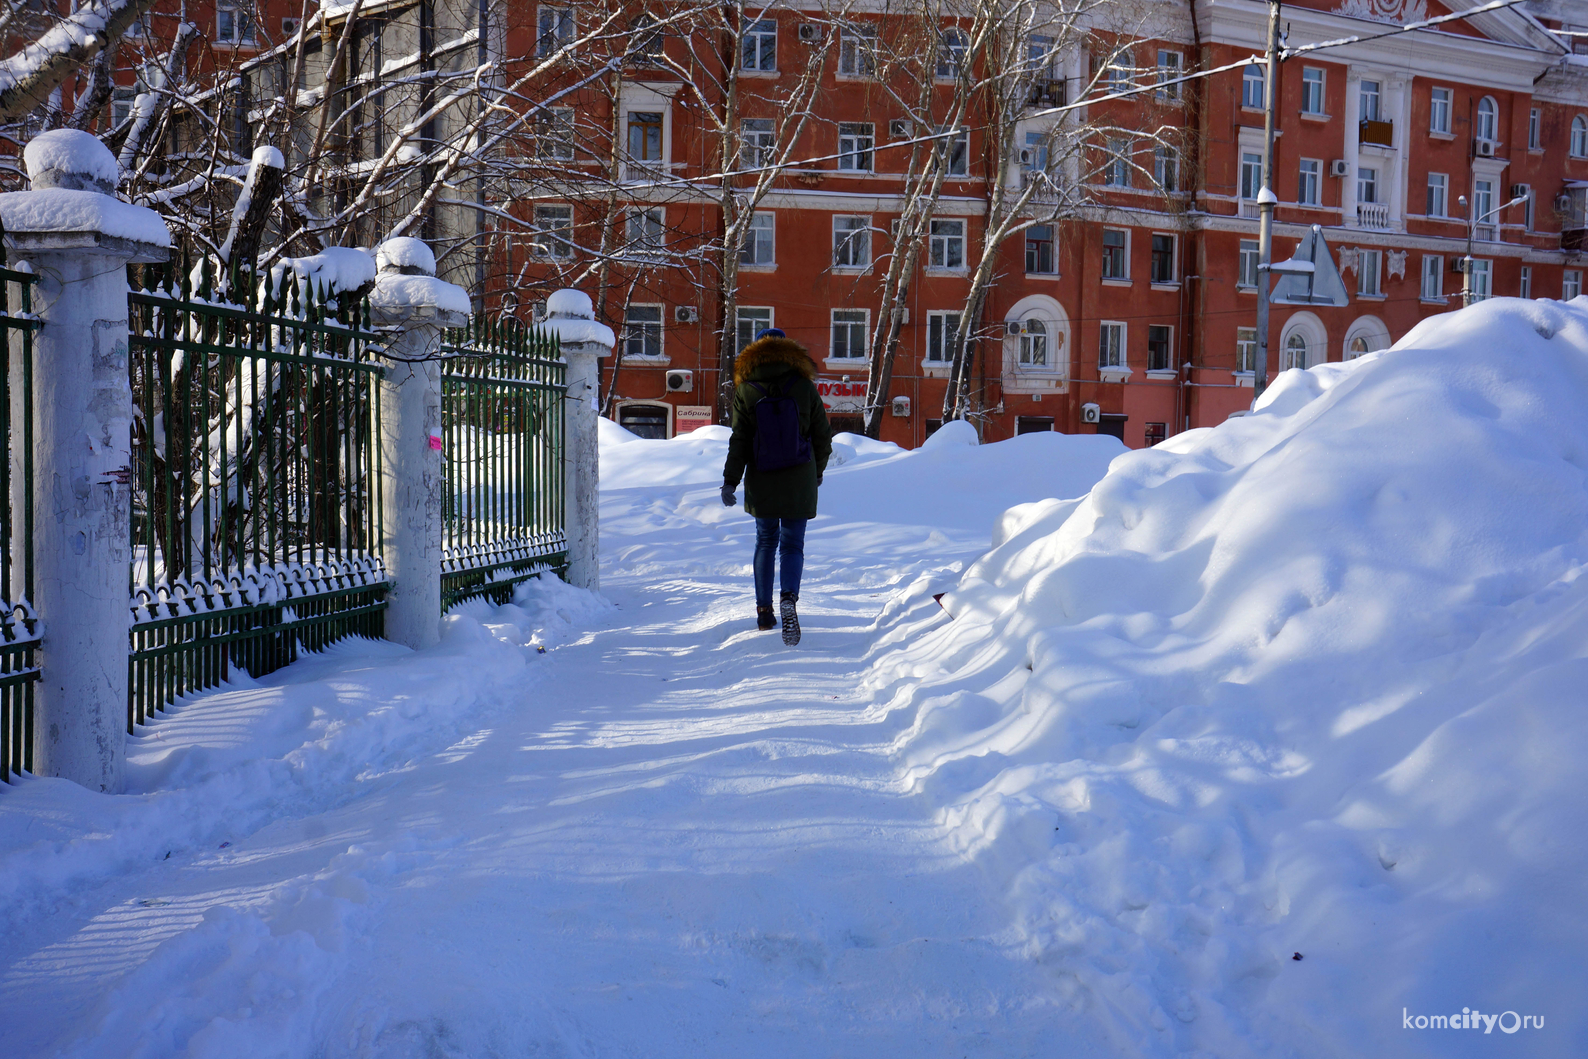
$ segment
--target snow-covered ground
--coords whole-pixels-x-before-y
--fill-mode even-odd
[[[280,673],[185,702],[133,741],[132,793],[113,799],[37,778],[0,792],[0,1050],[8,1055],[117,1056],[1578,1056],[1588,1052],[1585,861],[1588,653],[1588,305],[1497,301],[1427,323],[1387,354],[1282,376],[1257,414],[1129,455],[1109,438],[1033,435],[979,448],[952,426],[917,453],[841,435],[811,531],[799,648],[752,630],[748,517],[717,500],[725,430],[651,443],[603,425],[603,594],[535,583],[511,607],[465,606],[432,652],[348,642]]]

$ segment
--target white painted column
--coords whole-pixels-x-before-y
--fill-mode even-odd
[[[386,639],[417,649],[433,646],[439,639],[443,548],[443,468],[440,364],[436,357],[443,329],[467,323],[470,304],[464,289],[436,278],[433,253],[418,239],[400,237],[383,243],[377,253],[377,280],[370,297],[372,324],[393,334],[384,356],[386,372],[380,387],[382,518],[382,558],[391,579],[384,622]]]
[[[1411,97],[1410,80],[1404,73],[1396,72],[1385,78],[1385,98],[1383,103],[1386,113],[1394,123],[1393,141],[1394,149],[1392,160],[1388,164],[1394,168],[1389,180],[1389,222],[1392,229],[1402,232],[1406,230],[1405,216],[1412,201],[1409,195],[1409,170],[1408,147],[1410,143]]]
[[[1341,197],[1342,213],[1342,225],[1347,228],[1359,228],[1357,216],[1357,170],[1360,163],[1360,85],[1362,73],[1353,67],[1348,69],[1346,85],[1343,155],[1347,163],[1348,174],[1342,179]]]
[[[568,582],[576,586],[595,590],[599,588],[599,360],[612,353],[616,338],[610,328],[594,321],[591,298],[576,290],[566,289],[555,293],[547,300],[547,329],[559,336],[561,353],[567,364],[564,451],[565,525],[568,550]]]
[[[119,170],[113,156],[93,136],[73,130],[55,130],[35,138],[24,151],[33,190],[0,195],[0,208],[9,247],[38,274],[33,305],[43,323],[34,343],[35,606],[43,623],[34,748],[36,773],[68,779],[98,792],[117,793],[123,788],[128,695],[132,395],[128,367],[128,262],[165,260],[170,235],[156,214],[113,198]]]

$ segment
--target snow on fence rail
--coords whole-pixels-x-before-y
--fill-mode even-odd
[[[567,560],[562,462],[565,425],[566,370],[556,337],[526,328],[511,318],[495,321],[479,315],[467,326],[445,335],[441,381],[445,470],[442,609],[479,595],[500,604],[509,601],[513,585],[546,570],[565,571]]]
[[[41,629],[31,606],[34,579],[32,529],[33,490],[32,433],[33,333],[39,325],[32,313],[31,291],[35,278],[30,272],[7,267],[3,232],[0,232],[0,340],[5,341],[5,370],[0,375],[0,434],[6,439],[8,456],[0,466],[0,623],[0,779],[8,779],[12,773],[32,770],[33,754],[34,686],[39,677],[37,651]]]

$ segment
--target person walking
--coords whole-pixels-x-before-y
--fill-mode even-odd
[[[735,491],[743,479],[746,511],[756,519],[756,537],[753,566],[758,630],[771,630],[781,621],[783,643],[792,646],[801,640],[797,608],[804,557],[804,538],[808,520],[816,516],[818,492],[832,449],[830,424],[815,384],[817,369],[806,349],[777,328],[761,330],[735,360],[731,434],[720,497],[727,507],[736,504]],[[772,595],[775,566],[780,586],[780,615],[774,616]]]

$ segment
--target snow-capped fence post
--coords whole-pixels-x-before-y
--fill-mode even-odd
[[[383,243],[377,253],[377,278],[370,300],[372,324],[393,333],[384,355],[386,370],[380,386],[380,438],[382,489],[383,561],[392,579],[385,618],[385,638],[419,650],[438,642],[441,615],[444,481],[439,348],[444,329],[463,325],[469,318],[470,303],[464,289],[436,278],[434,255],[421,240],[401,236]]]
[[[33,389],[35,490],[32,527],[35,551],[35,608],[43,623],[34,732],[34,772],[69,779],[93,790],[117,793],[123,786],[128,688],[132,391],[128,368],[129,313],[126,263],[165,261],[170,232],[154,212],[114,198],[119,173],[116,160],[94,136],[66,128],[42,134],[28,144],[23,155],[33,190],[0,194],[0,215],[9,249],[38,276],[33,305],[42,325],[36,335]]]
[[[580,291],[565,288],[548,297],[546,329],[559,336],[561,353],[567,364],[565,403],[564,477],[565,519],[568,562],[567,579],[570,584],[589,589],[599,589],[599,519],[598,512],[599,462],[598,432],[599,410],[599,359],[612,353],[616,339],[611,329],[594,320],[592,299]]]

